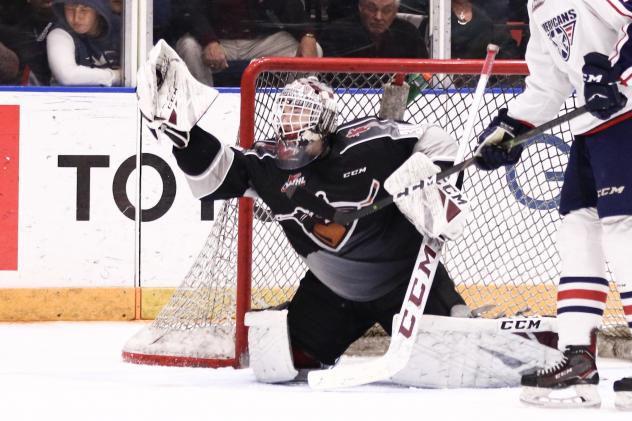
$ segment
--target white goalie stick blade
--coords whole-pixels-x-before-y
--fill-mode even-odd
[[[440,259],[441,249],[443,242],[437,239],[424,238],[410,279],[404,302],[398,316],[398,323],[393,331],[389,347],[386,353],[377,359],[361,363],[349,365],[337,365],[330,369],[312,371],[308,373],[308,383],[313,389],[324,390],[356,386],[388,379],[404,368],[411,356],[418,332],[417,324],[423,313],[435,273]]]

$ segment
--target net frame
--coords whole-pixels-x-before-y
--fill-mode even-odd
[[[256,95],[262,91],[256,84],[261,74],[278,72],[304,74],[315,73],[367,74],[438,74],[479,75],[482,68],[483,60],[428,60],[404,59],[278,58],[263,58],[252,61],[244,73],[241,86],[240,123],[240,147],[250,148],[255,141],[258,118],[264,118],[257,108]],[[143,354],[124,350],[123,355],[124,359],[131,362],[166,365],[198,366],[217,367],[228,366],[239,367],[247,364],[247,330],[243,322],[246,311],[250,311],[253,293],[251,281],[253,273],[253,227],[257,220],[267,217],[265,211],[248,198],[239,198],[238,202],[236,260],[236,279],[234,329],[234,351],[232,356],[219,358]],[[502,75],[511,76],[528,74],[527,65],[521,61],[506,61],[498,60],[495,65],[493,75]],[[164,308],[154,324],[161,329],[169,329],[168,322],[164,324],[164,320],[172,315],[161,318]],[[203,326],[203,320],[192,324],[192,330]],[[224,221],[219,219],[212,230],[220,229]],[[507,311],[514,312],[524,309],[508,307]],[[545,288],[544,294],[552,295],[550,288]],[[193,267],[188,276],[201,269]],[[148,339],[164,334],[159,331]],[[493,292],[488,298],[495,299]],[[485,302],[476,302],[475,304],[488,304]],[[178,311],[177,304],[172,305]],[[456,108],[458,103],[451,104]],[[260,215],[254,218],[255,212]]]

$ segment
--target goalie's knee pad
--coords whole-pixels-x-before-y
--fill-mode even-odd
[[[299,373],[294,366],[288,334],[287,315],[287,310],[266,310],[246,313],[245,324],[249,327],[248,342],[250,357],[250,366],[253,370],[257,380],[266,383],[277,383],[290,381],[295,379]]]

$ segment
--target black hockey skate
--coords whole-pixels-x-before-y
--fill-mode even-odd
[[[563,354],[562,360],[550,367],[530,374],[524,375],[521,380],[522,387],[521,400],[526,403],[540,406],[565,408],[588,407],[599,407],[601,402],[597,389],[599,378],[595,362],[595,352],[588,346],[567,346]]]
[[[620,380],[614,382],[615,401],[615,405],[618,409],[623,410],[632,411],[632,377],[627,377]]]

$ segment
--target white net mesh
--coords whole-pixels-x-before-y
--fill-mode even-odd
[[[566,124],[531,141],[517,166],[492,172],[469,169],[465,174],[463,187],[471,202],[473,211],[464,235],[459,241],[448,243],[445,252],[445,264],[459,291],[472,308],[495,303],[496,308],[491,316],[520,312],[543,315],[555,315],[559,256],[555,246],[555,233],[560,219],[556,210],[571,138],[569,128]],[[203,249],[181,285],[149,329],[134,336],[124,348],[125,359],[138,362],[190,365],[239,365],[245,342],[242,315],[237,309],[239,299],[251,297],[244,305],[259,308],[279,304],[290,299],[305,269],[301,260],[292,250],[278,224],[272,220],[264,204],[255,201],[253,218],[246,212],[241,222],[252,221],[252,239],[247,235],[238,236],[238,201],[225,202]],[[436,122],[459,140],[478,79],[478,74],[457,74],[451,65],[445,65],[445,69],[428,79],[430,84],[408,106],[404,119],[410,122]],[[339,98],[339,123],[368,115],[377,115],[384,83],[392,78],[393,73],[376,73],[338,72],[314,73],[334,87]],[[274,137],[272,113],[275,96],[285,84],[306,73],[275,71],[260,73],[256,79],[253,120],[242,116],[242,142],[250,136],[245,129],[254,132],[254,140]],[[476,145],[476,137],[506,103],[522,91],[523,77],[515,75],[494,75],[488,85],[474,130],[466,156],[470,156]],[[603,327],[614,335],[629,335],[614,282],[612,282]],[[252,275],[248,276],[247,264],[241,261],[246,280],[237,293],[238,242],[244,245],[252,244],[252,255],[244,258],[252,264]],[[575,107],[572,98],[566,102],[562,114]],[[246,92],[242,92],[242,101],[254,101]],[[171,345],[174,340],[187,345]]]

